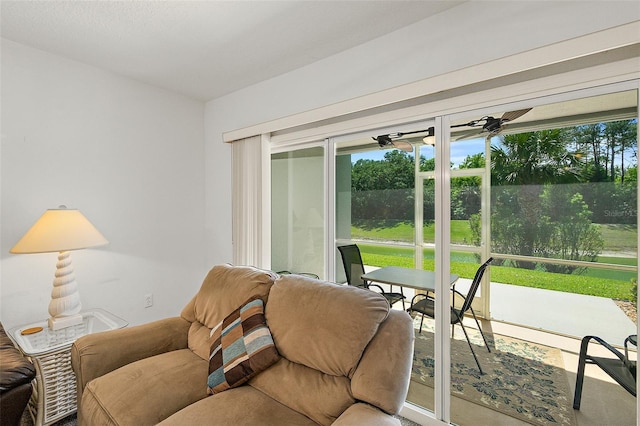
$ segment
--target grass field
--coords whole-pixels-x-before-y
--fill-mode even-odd
[[[601,225],[597,225],[605,242],[605,251],[622,252],[636,252],[637,242],[637,227],[630,225],[616,225],[605,224]]]
[[[386,222],[367,226],[352,226],[352,238],[359,239],[368,239],[382,241],[395,241],[412,242],[414,238],[414,228],[413,223],[398,221],[384,221]],[[604,251],[608,253],[617,253],[636,252],[637,242],[637,230],[635,226],[627,225],[616,225],[607,224],[598,226],[605,243]],[[472,234],[467,220],[451,220],[451,241],[455,244],[470,244],[472,240]],[[424,225],[423,233],[425,242],[435,242],[435,223]]]
[[[638,275],[634,272],[618,271],[590,268],[580,275],[570,275],[492,265],[491,270],[491,278],[494,282],[604,297],[627,300],[631,298],[631,278]],[[622,257],[614,254],[636,252],[637,230],[624,225],[599,225],[606,244],[607,256],[598,257],[599,262],[616,264],[637,265],[637,257]],[[363,244],[359,244],[365,264],[376,266],[387,266],[394,265],[412,268],[414,264],[412,248],[392,247],[385,247]],[[378,228],[373,226],[352,228],[352,237],[358,239],[367,239],[381,241],[400,241],[409,242],[413,241],[414,230],[412,224],[400,223],[387,223]],[[473,253],[451,252],[451,271],[465,278],[473,278],[478,265]],[[471,233],[467,221],[452,221],[452,243],[469,244]],[[434,270],[434,251],[425,249],[423,256],[423,269]],[[424,228],[425,241],[432,241],[435,230],[434,225],[429,225]]]

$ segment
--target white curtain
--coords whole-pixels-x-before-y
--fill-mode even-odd
[[[233,222],[232,226],[233,248],[233,264],[238,265],[250,265],[266,269],[270,269],[270,231],[271,227],[270,208],[270,164],[269,141],[268,135],[262,135],[232,142],[232,150],[233,204],[232,208]]]

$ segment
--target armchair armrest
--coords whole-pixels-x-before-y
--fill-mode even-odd
[[[77,384],[78,402],[80,401],[85,386],[92,380],[130,363],[159,354],[188,347],[188,333],[191,323],[180,317],[173,317],[138,326],[86,335],[81,337],[74,342],[71,349],[71,365],[76,376]]]
[[[343,412],[332,425],[335,426],[356,426],[365,425],[388,426],[400,426],[401,422],[396,418],[370,405],[363,403],[356,403]]]

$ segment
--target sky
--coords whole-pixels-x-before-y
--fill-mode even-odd
[[[450,154],[454,169],[459,167],[460,163],[468,156],[478,153],[484,153],[484,149],[485,139],[483,138],[474,139],[451,143],[451,150]],[[388,149],[381,149],[379,150],[369,151],[361,153],[352,154],[351,160],[353,164],[360,159],[369,159],[379,161],[383,159]],[[634,149],[625,150],[625,167],[630,166],[637,163],[637,157],[636,159]],[[426,159],[433,158],[433,148],[426,148],[426,150],[423,145],[422,154]],[[620,166],[620,156],[616,154],[616,165]]]
[[[469,155],[484,152],[485,138],[479,138],[477,139],[467,140],[451,144],[451,149],[450,156],[455,168]],[[361,153],[352,154],[351,159],[353,164],[360,159],[368,159],[378,161],[383,159],[388,149],[381,149],[379,150],[369,151]],[[423,148],[422,153],[423,156],[428,159],[433,158],[433,148]]]

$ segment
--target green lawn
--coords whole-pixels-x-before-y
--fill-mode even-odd
[[[361,239],[367,239],[389,241],[397,241],[410,242],[414,240],[414,228],[413,223],[397,221],[387,221],[387,222],[373,226],[360,227],[352,226],[352,238]],[[451,238],[453,243],[462,244],[470,244],[472,237],[468,221],[461,220],[451,221]],[[431,242],[435,241],[435,224],[433,223],[424,226],[423,232],[425,241]]]
[[[635,252],[637,245],[637,227],[630,225],[619,225],[603,224],[598,226],[606,245],[605,250],[608,251],[630,251]]]
[[[630,300],[631,278],[637,276],[636,272],[615,271],[604,269],[589,268],[581,275],[569,275],[492,265],[491,270],[491,278],[494,282],[612,298]],[[359,244],[365,264],[376,266],[394,266],[414,267],[413,248],[385,247]],[[386,223],[378,227],[352,227],[352,238],[388,241],[413,241],[413,225],[405,222]],[[637,236],[635,229],[624,225],[599,225],[609,253],[635,251]],[[473,253],[452,252],[451,267],[453,272],[465,278],[473,278],[478,265]],[[467,221],[452,221],[452,242],[457,243],[468,244],[471,234]],[[607,256],[598,257],[599,262],[616,264],[637,265],[637,257]],[[425,250],[424,254],[423,269],[434,270],[434,250]],[[432,241],[435,230],[434,225],[427,225],[424,230],[425,240]]]
[[[411,242],[414,240],[414,228],[413,223],[398,221],[386,221],[382,223],[356,226],[352,226],[352,237],[356,239],[362,239]],[[606,224],[598,226],[605,243],[605,252],[635,252],[637,244],[637,230],[635,226],[627,225],[617,225]],[[472,240],[472,234],[467,220],[451,220],[451,241],[455,244],[470,244]],[[435,223],[424,225],[424,241],[435,242]]]
[[[591,295],[610,298],[629,300],[631,296],[630,292],[631,284],[629,279],[616,279],[583,275],[568,275],[493,265],[491,269],[491,280],[495,282],[581,294]],[[399,266],[411,268],[414,266],[413,255],[413,250],[409,248],[396,248],[359,244],[365,264],[373,266]],[[452,252],[451,271],[465,278],[472,279],[478,266],[473,254]],[[432,252],[430,256],[425,256],[423,263],[423,270],[434,270],[434,257]],[[609,273],[604,275],[611,275],[611,271],[599,270]],[[634,277],[635,273],[626,273]]]

